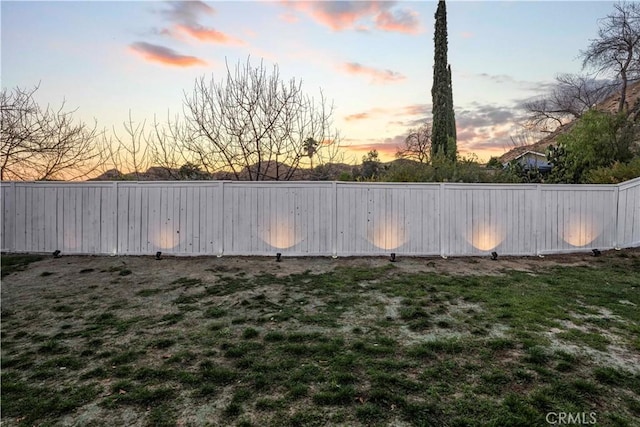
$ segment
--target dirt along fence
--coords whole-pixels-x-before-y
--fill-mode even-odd
[[[640,178],[618,185],[461,184],[453,183],[255,182],[206,181],[148,182],[3,182],[1,186],[2,210],[2,252],[52,252],[59,249],[64,254],[152,255],[159,251],[169,255],[236,255],[345,256],[376,256],[394,253],[407,256],[483,256],[495,251],[501,255],[531,255],[611,249],[640,246],[640,182]]]

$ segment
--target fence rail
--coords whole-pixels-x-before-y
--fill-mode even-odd
[[[94,182],[72,183],[32,182],[6,182],[1,185],[2,210],[1,247],[4,252],[52,252],[56,249],[68,254],[150,255],[158,252],[176,255],[272,255],[277,252],[298,256],[358,256],[385,255],[391,252],[415,256],[440,255],[445,256],[484,255],[492,251],[505,255],[531,255],[640,246],[640,182],[639,178],[619,185],[575,185],[412,183],[282,182],[261,183],[220,181],[176,182]]]

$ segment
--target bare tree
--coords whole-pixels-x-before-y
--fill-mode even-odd
[[[523,107],[527,115],[527,127],[541,132],[552,132],[558,127],[572,120],[580,117],[591,108],[604,100],[614,92],[615,86],[610,81],[598,80],[587,76],[571,74],[562,74],[557,76],[554,88],[547,94],[524,103]]]
[[[541,140],[546,135],[536,127],[531,126],[529,122],[520,122],[514,124],[511,129],[509,138],[510,138],[509,144],[505,144],[504,149],[509,150],[518,147],[522,147],[531,145]]]
[[[233,73],[227,64],[226,78],[218,81],[202,77],[197,79],[192,94],[185,93],[184,106],[184,120],[168,120],[168,127],[163,129],[157,127],[154,156],[161,164],[168,165],[180,159],[189,162],[209,174],[226,170],[234,178],[240,180],[290,180],[305,157],[327,161],[326,155],[335,155],[339,146],[339,134],[330,127],[334,106],[328,106],[321,91],[319,99],[304,95],[301,84],[298,80],[281,81],[277,65],[269,73],[262,62],[254,69],[248,59],[245,64],[238,63]],[[308,145],[309,140],[318,141],[312,146]]]
[[[411,129],[405,140],[405,146],[396,152],[396,157],[399,158],[415,160],[421,163],[428,163],[430,158],[432,129],[430,122],[426,122],[417,129]]]
[[[640,71],[640,4],[635,2],[621,2],[614,5],[615,11],[600,21],[600,26],[597,39],[591,40],[591,44],[585,51],[581,51],[581,56],[583,60],[583,68],[592,67],[599,73],[613,72],[620,83],[619,91],[620,97],[618,108],[618,113],[628,108],[626,101],[626,92],[629,79],[637,76]]]
[[[75,122],[72,117],[75,110],[64,111],[65,105],[64,100],[58,109],[42,108],[33,97],[39,86],[32,89],[24,89],[17,87],[11,91],[3,89],[0,95],[1,127],[0,180],[41,180],[62,179],[73,180],[87,177],[96,169],[103,153],[100,145],[96,143],[99,133],[95,124],[91,127],[82,122]]]
[[[165,122],[161,123],[155,116],[152,131],[148,136],[147,144],[149,146],[151,162],[155,165],[161,168],[170,179],[180,180],[183,176],[179,172],[180,168],[187,164],[191,166],[197,167],[203,163],[192,158],[194,156],[188,157],[190,153],[182,149],[182,142],[187,139],[186,128],[182,123],[179,116],[177,114],[172,120],[168,115]]]
[[[114,168],[120,173],[133,173],[137,181],[140,179],[140,174],[148,170],[151,165],[151,156],[149,143],[152,133],[146,133],[146,120],[136,124],[133,120],[131,115],[131,111],[129,111],[128,121],[123,122],[123,127],[127,136],[125,139],[121,138],[114,127],[112,137],[106,143],[108,160],[103,163],[103,168],[108,169]]]

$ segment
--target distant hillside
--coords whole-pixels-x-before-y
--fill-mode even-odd
[[[128,173],[124,174],[116,169],[111,169],[94,178],[93,178],[88,181],[153,181],[174,180],[173,176],[177,176],[178,170],[176,169],[168,170],[164,168],[156,167],[151,167],[146,172],[134,173]]]
[[[239,179],[231,172],[220,172],[209,174],[203,172],[187,173],[183,170],[152,167],[145,172],[124,174],[114,168],[89,181],[160,181],[183,180],[238,180],[246,181],[251,176],[255,176],[260,169],[260,175],[265,175],[260,179],[267,181],[284,180],[290,175],[289,181],[315,181],[338,180],[342,174],[352,174],[354,166],[342,163],[331,163],[317,166],[313,169],[299,168],[291,173],[289,166],[281,163],[269,162],[263,162],[260,167],[256,164],[239,172]]]
[[[532,151],[542,153],[546,153],[548,146],[557,146],[557,138],[561,135],[568,133],[573,127],[577,120],[572,121],[559,127],[553,132],[533,144],[520,146],[514,148],[499,157],[499,161],[504,164],[509,162],[527,151]],[[633,120],[637,120],[640,113],[640,81],[628,84],[627,91],[626,100],[629,107],[629,115],[633,117]],[[620,98],[619,93],[616,93],[601,103],[593,108],[600,111],[616,112]]]

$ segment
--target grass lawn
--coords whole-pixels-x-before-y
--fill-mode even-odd
[[[605,426],[640,426],[640,250],[604,252],[599,258],[586,255],[523,259],[472,259],[456,260],[401,258],[395,264],[383,259],[313,259],[215,258],[77,257],[2,255],[1,392],[3,426],[60,425],[109,426],[117,425],[358,426],[544,426],[560,412]]]

